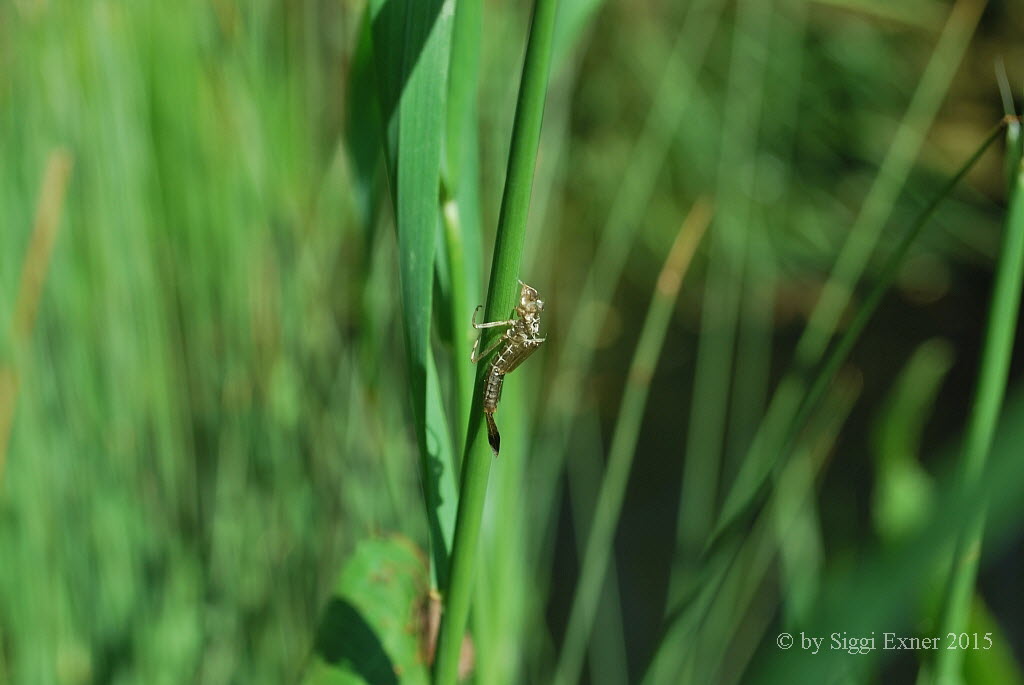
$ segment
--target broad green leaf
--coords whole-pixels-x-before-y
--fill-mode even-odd
[[[452,478],[450,457],[445,464],[428,436],[449,432],[447,425],[428,425],[428,419],[436,424],[442,415],[438,413],[427,414],[429,349],[436,237],[439,218],[440,174],[453,0],[375,0],[370,7],[379,100],[388,143],[388,169],[398,237],[401,296],[413,413],[420,452],[428,519],[439,515],[440,498],[433,475],[439,465]],[[445,586],[448,562],[447,534],[437,535],[436,527],[432,525],[431,552],[436,586]],[[455,522],[448,516],[440,525],[450,531]]]
[[[409,540],[397,537],[366,540],[360,543],[341,573],[335,591],[324,610],[316,638],[316,659],[304,681],[305,685],[345,685],[362,683],[376,685],[419,684],[428,682],[421,644],[422,627],[426,625],[423,612],[429,587],[425,557]]]

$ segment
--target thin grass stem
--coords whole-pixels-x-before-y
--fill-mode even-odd
[[[711,205],[705,199],[695,204],[681,228],[662,269],[638,340],[613,434],[605,476],[598,495],[594,518],[581,564],[580,579],[570,614],[566,636],[553,682],[566,685],[577,682],[611,557],[614,534],[621,511],[651,382],[671,317],[675,300],[687,269],[711,218]]]
[[[888,257],[854,318],[837,343],[829,352],[815,377],[792,422],[787,437],[790,441],[803,424],[808,414],[820,400],[837,371],[847,357],[897,276],[900,268],[905,262],[910,249],[942,202],[948,196],[994,141],[999,137],[1011,120],[1007,118],[998,123],[989,133],[979,147],[943,186],[917,216],[911,226]]]
[[[1018,318],[1022,286],[1024,282],[1024,169],[1019,162],[1012,194],[1003,245],[999,258],[976,390],[961,463],[964,488],[976,488],[982,480],[1005,395]],[[940,627],[940,635],[959,634],[967,629],[985,526],[987,503],[983,501],[978,510],[968,520],[957,542]],[[936,654],[935,682],[943,684],[960,682],[964,651],[946,648]],[[1019,154],[1011,146],[1011,155],[1019,159]]]
[[[6,462],[7,447],[13,423],[14,410],[19,382],[19,360],[34,328],[40,300],[58,230],[64,204],[65,193],[72,166],[71,154],[61,148],[50,153],[44,173],[32,231],[23,264],[10,331],[11,347],[14,363],[9,366],[0,364],[0,484],[2,486]]]
[[[830,350],[809,388],[803,379],[808,367],[798,358],[796,368],[779,383],[764,419],[751,447],[749,456],[731,488],[723,506],[717,526],[720,530],[732,520],[761,486],[772,469],[771,455],[779,456],[781,444],[797,430],[816,400],[820,398],[828,383],[842,364],[891,285],[911,246],[941,203],[974,165],[1010,120],[1005,118],[991,130],[973,154],[940,189],[929,203],[912,221],[909,229],[890,256],[849,327],[834,348]]]
[[[508,166],[498,226],[485,311],[486,321],[506,316],[513,307],[521,260],[550,68],[557,0],[537,0],[530,28],[512,134]],[[451,576],[444,598],[444,609],[433,673],[435,685],[448,685],[456,682],[461,642],[468,620],[479,535],[492,455],[482,421],[482,412],[472,408],[469,415],[458,510],[451,561]],[[473,397],[482,395],[486,367],[481,365]],[[481,343],[483,350],[494,336],[485,336]]]
[[[642,216],[654,192],[658,176],[669,157],[669,151],[685,115],[694,111],[710,115],[708,101],[696,79],[696,73],[703,65],[722,14],[722,0],[703,0],[691,6],[672,48],[639,137],[631,153],[621,188],[614,198],[586,275],[577,307],[556,365],[557,374],[551,386],[548,417],[539,431],[555,457],[539,464],[536,499],[540,504],[535,514],[534,525],[543,529],[555,511],[560,472],[567,457],[567,442],[595,353],[594,342],[604,321],[590,314],[596,306],[610,301],[625,265],[631,246],[643,223]]]
[[[730,391],[732,387],[736,340],[739,327],[744,281],[753,276],[745,274],[752,224],[756,221],[751,191],[755,187],[759,121],[765,87],[763,75],[767,63],[760,56],[766,48],[774,12],[772,3],[748,0],[737,4],[737,17],[732,39],[728,85],[724,110],[716,195],[720,208],[710,242],[692,394],[686,434],[685,459],[677,527],[678,546],[684,559],[695,559],[714,524],[722,454],[725,442]]]
[[[909,229],[887,260],[871,290],[851,323],[826,358],[810,383],[805,380],[806,370],[794,369],[782,380],[756,436],[750,451],[753,455],[769,453],[783,454],[782,450],[796,436],[806,417],[820,399],[834,376],[871,318],[894,279],[910,248],[940,204],[980,158],[1008,123],[1009,119],[1004,119],[997,124],[974,152],[916,216]],[[734,484],[724,505],[713,538],[730,525],[743,510],[771,472],[770,465],[757,480]]]

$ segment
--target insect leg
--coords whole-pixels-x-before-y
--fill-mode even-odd
[[[513,325],[515,321],[514,319],[510,319],[502,321],[490,322],[476,324],[476,318],[477,314],[483,305],[479,305],[474,311],[472,319],[472,324],[475,329],[482,329]]]
[[[471,353],[471,363],[475,364],[492,352],[506,337],[503,335],[496,338],[492,344],[487,347],[483,352],[478,355],[476,353],[480,340],[479,338],[475,341]]]

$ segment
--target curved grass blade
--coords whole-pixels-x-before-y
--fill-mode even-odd
[[[813,402],[803,401],[806,395],[801,375],[818,363],[825,351],[842,313],[847,306],[852,289],[861,276],[902,185],[921,146],[928,126],[934,117],[976,26],[984,3],[979,0],[960,0],[951,12],[929,64],[915,93],[860,213],[842,249],[828,283],[797,346],[794,373],[781,382],[759,431],[737,477],[730,488],[718,520],[718,531],[734,517],[754,498],[781,454],[779,440],[784,440],[800,407],[814,407]],[[930,212],[920,214],[925,220]],[[872,309],[866,305],[860,311]]]
[[[866,301],[859,310],[854,321],[829,355],[809,392],[796,393],[798,378],[789,389],[793,396],[803,395],[806,399],[801,405],[793,404],[794,417],[799,417],[799,423],[794,422],[788,439],[782,441],[789,449],[797,434],[796,428],[801,425],[820,402],[839,367],[880,302],[882,296],[892,282],[910,247],[940,203],[951,191],[1000,133],[1008,120],[1004,120],[993,130],[976,151],[947,183],[919,215],[888,260]],[[654,663],[658,666],[651,671],[662,676],[667,673],[677,674],[682,665],[678,658],[667,655],[673,648],[663,645]],[[685,611],[673,624],[696,626],[700,621]],[[714,537],[720,541],[732,520],[723,518]],[[709,552],[716,558],[717,552],[713,549]],[[734,560],[729,566],[739,563]]]
[[[824,464],[824,458],[860,393],[859,378],[841,379],[817,414],[810,434],[814,438],[799,446],[796,456],[783,470],[778,488],[772,493],[769,504],[754,521],[749,532],[716,547],[701,568],[699,579],[692,584],[685,604],[676,611],[643,680],[645,684],[656,685],[683,682],[722,682],[720,669],[740,666],[735,663],[726,664],[723,659],[732,640],[742,633],[738,627],[746,615],[750,604],[757,598],[778,554],[787,554],[779,545],[780,537],[808,515],[814,499],[813,483]]]
[[[1019,395],[1006,403],[1004,418],[999,424],[992,444],[991,457],[978,483],[964,484],[961,470],[953,467],[939,479],[935,499],[941,503],[930,520],[898,545],[881,544],[853,567],[837,566],[827,575],[814,607],[814,616],[797,628],[811,635],[827,635],[839,625],[852,637],[890,631],[910,635],[918,628],[922,569],[931,569],[942,562],[965,523],[987,508],[991,513],[987,540],[994,550],[1004,548],[1019,538],[1024,504],[1019,492],[1024,470],[1019,447],[1024,436],[1024,404]],[[895,656],[894,652],[881,649],[852,658],[843,650],[823,650],[812,660],[798,649],[788,651],[776,649],[769,639],[770,648],[764,652],[756,668],[749,669],[747,681],[754,683],[793,683],[832,682],[837,672],[848,673],[850,682],[873,682],[868,676],[881,660]]]
[[[813,410],[821,401],[837,371],[873,314],[885,293],[892,282],[910,247],[940,203],[987,149],[1010,120],[1006,118],[998,124],[975,152],[919,215],[886,262],[863,305],[837,345],[832,349],[810,388],[803,396],[803,401],[795,404],[793,418],[788,431],[780,442],[785,453],[789,452],[798,434],[799,429]],[[797,396],[796,390],[800,387],[798,378],[791,385],[783,388],[782,393],[789,391],[791,397]],[[720,536],[733,519],[723,519],[714,537]]]
[[[780,451],[793,438],[808,415],[827,390],[829,383],[847,357],[893,281],[910,248],[940,204],[996,139],[1006,125],[1007,120],[1003,120],[995,127],[971,156],[937,193],[913,221],[910,228],[887,259],[871,289],[849,326],[829,353],[815,374],[813,382],[808,386],[799,370],[794,371],[780,383],[750,452],[754,459],[748,461],[730,490],[717,524],[714,538],[733,522],[745,509],[756,496],[774,467],[759,455],[784,453]]]

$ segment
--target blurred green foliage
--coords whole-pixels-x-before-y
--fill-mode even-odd
[[[10,0],[0,13],[0,683],[279,683],[332,675],[323,630],[362,622],[354,641],[395,668],[423,644],[422,624],[387,621],[417,616],[430,583],[424,505],[419,433],[415,425],[403,322],[413,315],[432,332],[420,360],[436,367],[436,395],[412,385],[448,418],[427,419],[456,446],[465,438],[464,323],[481,293],[503,184],[530,3],[483,3],[475,50],[453,51],[461,120],[446,122],[440,188],[423,187],[417,200],[453,201],[463,230],[438,237],[432,310],[403,311],[400,296],[400,251],[374,56],[395,48],[372,31],[362,1]],[[864,282],[845,283],[853,311],[903,231],[1003,113],[992,73],[993,56],[1004,55],[1012,84],[1019,84],[1024,8],[1000,1],[761,0],[615,3],[562,0],[521,276],[545,295],[547,345],[507,383],[501,409],[503,456],[492,464],[471,622],[476,683],[548,682],[560,660],[563,639],[635,345],[670,242],[697,198],[709,197],[716,215],[668,323],[630,463],[614,482],[625,489],[593,624],[582,678],[588,682],[785,680],[835,667],[856,683],[917,673],[917,655],[808,663],[773,647],[782,627],[929,629],[942,577],[959,520],[975,511],[953,473],[973,383],[1008,195],[1002,157],[988,153],[932,219],[837,381],[759,495],[765,516],[742,520],[709,550],[702,548],[729,492],[851,229],[867,210],[879,235],[865,244]],[[996,485],[990,533],[995,552],[970,621],[1001,643],[992,661],[968,654],[973,682],[1020,680],[1021,606],[1006,598],[1020,558],[1001,552],[1019,537],[1024,514],[1012,499],[1013,449],[1024,420],[1018,401],[1005,410],[984,486]],[[402,570],[396,593],[376,601],[365,581],[390,557]],[[943,45],[944,30],[970,37],[962,59]],[[945,61],[949,78],[924,77],[928,63]],[[916,91],[935,111],[907,110]],[[830,310],[843,331],[849,310]]]

